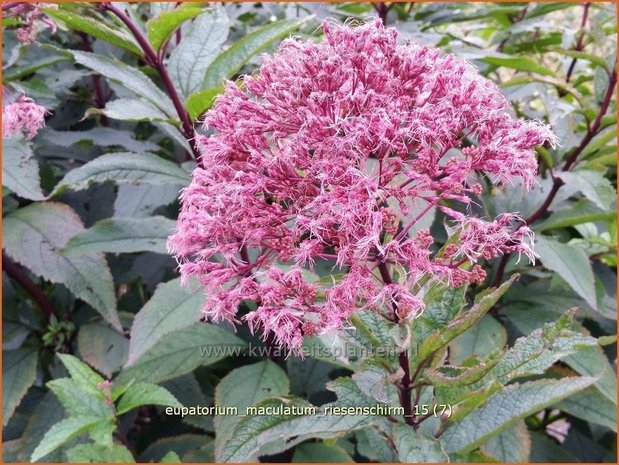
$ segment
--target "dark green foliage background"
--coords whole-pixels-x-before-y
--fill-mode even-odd
[[[496,357],[522,357],[521,365],[483,388],[482,403],[437,441],[432,436],[444,427],[433,417],[416,428],[348,417],[340,424],[273,417],[244,420],[228,417],[164,415],[165,405],[277,405],[279,397],[294,405],[389,403],[398,396],[391,380],[392,360],[362,359],[336,360],[249,356],[226,357],[217,352],[201,353],[206,346],[246,350],[247,344],[264,345],[243,327],[238,330],[200,322],[201,293],[195,286],[180,287],[174,260],[166,254],[165,241],[178,213],[178,191],[187,184],[194,161],[185,126],[158,71],[147,63],[140,46],[123,23],[94,4],[73,4],[45,11],[60,25],[56,34],[43,29],[33,45],[16,42],[17,19],[3,19],[3,93],[24,93],[50,110],[47,125],[30,143],[16,136],[3,141],[3,461],[52,461],[198,461],[262,459],[266,461],[403,461],[616,462],[616,273],[617,257],[616,186],[616,6],[610,3],[488,3],[342,4],[298,3],[190,4],[172,12],[173,4],[118,4],[163,59],[187,115],[192,120],[209,108],[223,80],[256,70],[261,52],[270,52],[290,33],[316,41],[322,18],[346,21],[380,15],[405,38],[436,45],[474,63],[482,74],[496,82],[513,104],[515,115],[549,122],[560,139],[559,148],[539,147],[539,185],[524,195],[519,187],[487,186],[476,207],[478,213],[492,217],[504,211],[519,211],[536,233],[536,265],[512,258],[484,263],[489,276],[485,285],[448,294],[439,285],[429,293],[427,314],[412,325],[415,354],[430,349],[420,343],[436,334],[449,334],[445,327],[485,289],[521,275],[510,288],[483,309],[484,317],[449,343],[449,363],[461,367],[451,373],[434,360],[435,376],[452,376]],[[363,314],[353,321],[358,331],[342,333],[340,341],[359,347],[400,344],[404,337],[378,318]],[[475,389],[453,383],[443,386],[417,387],[422,402],[461,401]],[[515,392],[515,398],[492,409],[495,389]],[[431,225],[434,237],[447,240],[440,216]],[[329,348],[333,340],[326,337],[307,342]],[[58,354],[72,354],[98,372],[72,358]],[[49,429],[62,420],[63,429]]]

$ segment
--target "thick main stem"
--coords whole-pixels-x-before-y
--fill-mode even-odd
[[[134,36],[140,47],[144,52],[147,63],[155,69],[159,74],[168,95],[171,99],[181,122],[183,135],[188,140],[195,158],[201,164],[201,156],[195,142],[195,129],[172,81],[165,65],[163,62],[163,57],[158,55],[152,47],[145,36],[126,13],[110,3],[106,3],[104,7],[118,17],[124,23]]]

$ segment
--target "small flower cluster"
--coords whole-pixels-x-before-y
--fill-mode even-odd
[[[485,173],[495,184],[520,181],[527,187],[533,185],[537,168],[533,146],[556,141],[548,126],[511,118],[507,112],[510,105],[493,83],[479,75],[471,65],[438,49],[413,43],[397,45],[395,29],[385,29],[378,19],[356,27],[323,25],[325,40],[318,43],[287,39],[273,56],[265,56],[258,72],[236,84],[230,82],[205,120],[205,127],[214,131],[214,136],[201,138],[202,164],[194,170],[191,184],[181,194],[182,207],[175,234],[169,238],[168,248],[177,257],[182,278],[197,277],[208,295],[204,313],[214,321],[246,322],[252,331],[261,331],[264,338],[298,352],[303,336],[337,330],[359,309],[373,309],[398,322],[416,317],[425,307],[418,288],[421,277],[430,277],[456,286],[485,280],[485,272],[476,262],[508,252],[521,252],[532,258],[530,229],[516,226],[519,217],[505,213],[491,222],[471,215],[469,206],[481,192],[476,173]],[[432,210],[440,210],[460,234],[440,255],[430,231],[418,228],[419,219]],[[325,260],[333,266],[331,280],[317,280],[312,272],[316,263]],[[258,308],[240,317],[238,313],[241,301],[255,301]]]
[[[3,17],[18,17],[22,19],[24,24],[16,30],[17,41],[28,44],[35,42],[39,29],[37,21],[41,21],[45,26],[55,32],[57,28],[55,22],[45,15],[41,10],[42,7],[56,9],[59,7],[55,4],[32,2],[14,2],[16,3],[3,11]]]
[[[3,106],[2,111],[2,138],[9,138],[15,134],[19,133],[23,133],[28,140],[32,139],[35,136],[39,129],[45,126],[45,115],[48,111],[42,106],[37,104],[30,98],[21,95],[15,102]]]

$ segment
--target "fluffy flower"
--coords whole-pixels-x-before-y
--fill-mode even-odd
[[[48,111],[42,106],[37,104],[30,98],[22,96],[16,102],[8,104],[2,108],[2,132],[3,138],[9,138],[13,135],[21,132],[30,140],[35,136],[39,129],[45,126],[45,115]]]
[[[241,86],[230,82],[203,123],[215,135],[199,139],[203,159],[181,196],[182,206],[175,234],[168,241],[169,250],[177,257],[183,277],[196,276],[209,291],[205,311],[210,318],[247,322],[251,328],[293,350],[298,350],[303,335],[338,330],[358,309],[373,308],[398,321],[421,314],[424,302],[417,296],[419,278],[430,276],[456,286],[469,282],[482,282],[486,275],[476,261],[514,250],[531,256],[530,248],[522,242],[531,231],[514,227],[515,217],[507,215],[490,221],[472,217],[468,207],[482,187],[473,181],[479,171],[498,184],[521,178],[525,187],[533,184],[537,168],[532,146],[556,140],[547,125],[510,118],[508,103],[494,84],[464,61],[433,48],[413,43],[397,46],[395,29],[385,29],[378,19],[356,27],[323,25],[325,39],[318,43],[287,39],[273,56],[264,56],[259,71],[242,79]],[[459,244],[437,259],[434,238],[416,225],[426,213],[437,208],[462,231]],[[333,270],[332,280],[318,280],[310,273],[316,263],[326,261]],[[239,317],[238,304],[243,300],[257,301],[257,309]],[[398,282],[390,280],[397,264]],[[409,205],[419,206],[418,213],[410,213]],[[290,271],[276,272],[278,265]]]

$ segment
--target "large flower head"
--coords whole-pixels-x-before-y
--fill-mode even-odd
[[[287,39],[273,56],[264,56],[259,71],[229,85],[203,122],[215,134],[200,139],[202,161],[181,196],[182,205],[176,233],[169,239],[169,249],[177,258],[183,278],[198,277],[209,296],[204,311],[212,320],[246,321],[252,330],[262,330],[265,339],[270,333],[277,343],[298,350],[303,335],[338,330],[357,309],[371,308],[397,320],[413,318],[423,310],[423,302],[417,295],[419,278],[429,276],[454,285],[483,281],[485,274],[476,260],[514,251],[530,254],[527,227],[515,228],[518,216],[506,214],[492,222],[463,213],[482,188],[475,180],[480,172],[496,183],[520,182],[527,187],[533,184],[537,168],[533,146],[555,139],[547,126],[510,117],[508,102],[492,82],[480,76],[470,64],[438,49],[413,43],[397,45],[395,29],[385,29],[378,19],[355,27],[323,24],[325,39],[318,43]],[[462,232],[461,239],[436,257],[434,238],[418,226],[424,215],[437,208]],[[312,271],[318,261],[332,265],[333,278],[317,280]],[[256,301],[257,308],[240,318],[237,307],[244,300]],[[392,282],[391,270],[398,269],[397,280]]]

